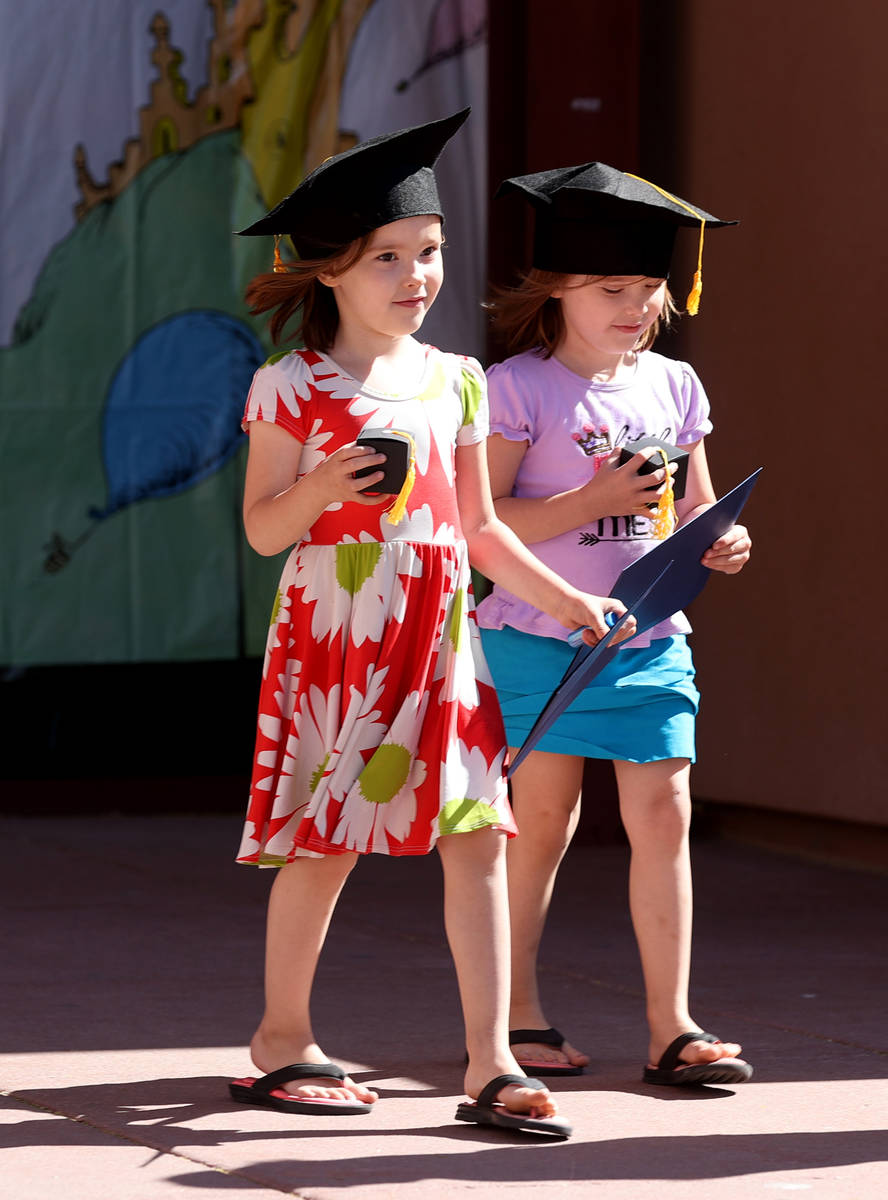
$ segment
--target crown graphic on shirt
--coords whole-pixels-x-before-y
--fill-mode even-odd
[[[580,447],[587,456],[594,456],[609,453],[612,449],[609,431],[607,425],[601,425],[598,430],[593,424],[584,424],[581,433],[576,432],[571,435],[573,439]]]

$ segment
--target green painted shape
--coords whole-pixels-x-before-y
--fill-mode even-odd
[[[279,588],[276,592],[275,598],[272,609],[269,626],[275,625],[277,621],[283,599],[283,596]]]
[[[317,766],[311,777],[310,784],[310,793],[314,794],[322,779],[326,770],[331,755],[328,753]]]
[[[467,597],[465,591],[461,588],[454,594],[451,609],[449,637],[454,650],[458,653],[462,644],[464,624],[463,619],[467,605]]]
[[[444,805],[439,816],[439,828],[441,835],[471,831],[500,822],[500,818],[492,806],[483,801],[466,798],[459,800],[451,800]]]
[[[263,653],[268,627],[268,601],[280,576],[283,555],[265,558],[249,550],[235,514],[242,494],[246,446],[221,469],[180,495],[142,501],[98,524],[89,519],[88,509],[105,504],[106,484],[102,456],[102,418],[110,383],[130,349],[148,330],[175,314],[199,309],[225,312],[243,320],[272,352],[265,318],[248,315],[242,297],[248,279],[267,268],[268,250],[262,239],[233,237],[231,231],[262,215],[254,177],[240,150],[239,133],[228,131],[208,136],[184,152],[155,159],[113,202],[100,204],[53,247],[18,318],[12,344],[0,349],[0,490],[5,606],[0,628],[0,663],[18,665],[227,659]],[[53,532],[77,546],[68,564],[52,575],[42,569],[48,542]]]
[[[382,545],[376,542],[336,545],[336,576],[338,584],[352,596],[356,595],[367,580],[372,577],[382,554]]]
[[[290,348],[285,350],[279,351],[269,356],[259,369],[263,369],[268,366],[273,365],[293,352]]]
[[[282,867],[288,864],[288,859],[283,856],[272,855],[263,853],[259,857],[256,864],[257,866],[274,867]]]
[[[482,394],[481,385],[479,380],[474,373],[464,368],[462,372],[461,395],[463,411],[463,425],[469,425],[473,423],[481,404]]]
[[[359,782],[363,796],[371,803],[384,804],[390,802],[406,783],[411,763],[411,753],[402,745],[385,743],[378,748],[359,776]]]

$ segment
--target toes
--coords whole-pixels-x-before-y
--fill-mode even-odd
[[[585,1066],[589,1065],[590,1057],[565,1041],[560,1049],[541,1043],[528,1043],[512,1044],[511,1049],[518,1062],[545,1063],[556,1065]]]
[[[722,1052],[720,1057],[738,1058],[742,1051],[742,1045],[735,1043],[719,1043]]]
[[[293,1085],[274,1093],[299,1099],[311,1100],[316,1099],[331,1099],[338,1100],[348,1098],[346,1090],[331,1083],[329,1086],[319,1083],[294,1083]]]
[[[530,1061],[558,1064],[566,1064],[568,1060],[565,1054],[561,1053],[556,1049],[548,1045],[533,1043],[514,1044],[511,1048],[514,1055],[519,1062],[523,1059]]]
[[[289,1096],[298,1099],[321,1099],[347,1101],[359,1100],[364,1103],[373,1104],[378,1098],[378,1094],[349,1080],[341,1082],[331,1079],[325,1082],[323,1077],[318,1077],[319,1082],[315,1083],[307,1082],[292,1086],[280,1092],[281,1098]]]
[[[360,1084],[356,1083],[348,1076],[343,1082],[342,1089],[345,1093],[345,1098],[349,1100],[357,1099],[365,1103],[373,1104],[378,1098],[378,1093]]]
[[[739,1059],[742,1051],[742,1045],[732,1042],[692,1040],[687,1042],[680,1050],[675,1070],[679,1071],[689,1066],[709,1065],[727,1059]],[[648,1065],[650,1069],[657,1069],[666,1048],[662,1045],[652,1044],[650,1047],[651,1057]]]
[[[357,1099],[362,1102],[370,1104],[374,1103],[379,1098],[377,1093],[359,1084],[354,1083],[351,1079],[347,1079],[341,1089],[344,1094],[343,1098],[349,1100]]]
[[[689,1042],[682,1054],[682,1060],[692,1063],[706,1063],[715,1062],[725,1058],[737,1058],[743,1048],[737,1043],[711,1043],[700,1041]],[[687,1051],[691,1052],[692,1057],[685,1058]]]
[[[516,1113],[527,1114],[533,1117],[547,1117],[556,1115],[558,1109],[554,1099],[547,1089],[533,1089],[510,1083],[497,1094],[497,1102],[502,1104],[508,1111]]]
[[[588,1066],[590,1062],[590,1057],[586,1054],[578,1050],[569,1043],[565,1041],[562,1046],[562,1051],[571,1065],[576,1066]]]

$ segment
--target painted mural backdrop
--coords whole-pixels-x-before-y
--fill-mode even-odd
[[[241,298],[248,279],[270,264],[270,244],[231,236],[273,204],[324,158],[360,140],[472,105],[475,117],[441,159],[441,189],[448,216],[447,284],[423,334],[444,348],[480,353],[484,261],[486,0],[79,0],[73,5],[5,5],[0,50],[0,257],[4,270],[0,317],[0,662],[13,665],[217,658],[260,653],[280,562],[256,557],[243,540],[239,513],[246,440],[238,425],[251,375],[271,350],[263,323],[246,315]]]

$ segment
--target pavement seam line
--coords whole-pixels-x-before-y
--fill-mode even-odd
[[[172,1148],[158,1145],[107,1127],[83,1115],[75,1115],[64,1112],[20,1095],[16,1092],[0,1088],[0,1096],[13,1099],[33,1110],[74,1122],[133,1146],[154,1151],[156,1156],[162,1154],[177,1158],[183,1161],[215,1172],[240,1178],[269,1190],[301,1200],[310,1200],[302,1193],[282,1188],[244,1170],[220,1167]]]

